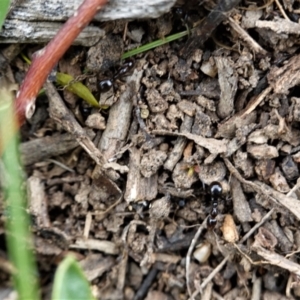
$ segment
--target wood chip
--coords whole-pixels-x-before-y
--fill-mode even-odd
[[[236,217],[241,223],[254,221],[253,220],[251,216],[251,210],[249,204],[249,202],[247,201],[240,182],[234,177],[232,177],[230,183],[231,190],[233,203],[234,211]]]
[[[116,245],[115,243],[109,241],[90,239],[76,239],[75,244],[71,244],[69,248],[75,249],[90,250],[94,250],[106,253],[106,254],[110,254],[115,255],[119,254],[119,250]]]

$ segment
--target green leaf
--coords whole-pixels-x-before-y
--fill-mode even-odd
[[[10,0],[0,0],[0,31],[5,20],[7,12],[8,12],[10,4]]]
[[[58,72],[57,71],[56,79],[57,83],[62,86],[67,88],[66,89],[69,91],[75,94],[84,100],[92,106],[97,107],[99,108],[99,104],[93,95],[90,91],[85,85],[80,82],[78,82],[74,81],[74,78],[70,75]]]
[[[55,275],[52,296],[52,300],[95,300],[91,292],[90,286],[81,269],[77,262],[73,256],[67,256],[64,260],[59,266],[57,270]]]
[[[69,91],[75,94],[84,100],[92,106],[99,108],[100,108],[99,104],[93,95],[90,91],[85,85],[80,82],[75,81],[73,77],[71,75],[63,73],[57,72],[56,77],[56,82],[63,87],[64,87]],[[30,65],[31,63],[30,59],[28,59],[22,52],[21,54],[22,58]]]

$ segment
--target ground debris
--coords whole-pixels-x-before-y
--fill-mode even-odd
[[[80,262],[91,284],[101,299],[198,299],[200,292],[203,299],[286,299],[295,299],[300,296],[298,278],[299,272],[298,253],[300,245],[299,164],[300,160],[299,33],[299,10],[293,1],[242,2],[229,0],[215,1],[176,1],[176,7],[158,20],[126,20],[100,23],[107,36],[91,49],[72,48],[58,66],[58,72],[68,72],[88,86],[102,108],[92,107],[64,89],[58,91],[51,82],[44,84],[48,101],[38,101],[36,115],[22,129],[21,151],[27,174],[28,199],[40,272],[51,279],[58,260],[71,251]],[[184,30],[189,35],[138,55],[134,59],[120,61],[122,52]],[[17,80],[26,67],[14,53],[2,71]],[[4,239],[3,223],[7,215],[6,208],[1,206],[0,233]],[[111,80],[108,91],[98,89],[102,80]],[[0,52],[0,62],[5,62],[8,50]],[[41,290],[48,290],[52,283],[47,279]],[[9,271],[0,277],[7,286]],[[210,185],[219,187],[222,192],[215,194]],[[121,69],[126,73],[116,76]]]

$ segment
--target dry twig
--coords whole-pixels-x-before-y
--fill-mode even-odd
[[[191,256],[197,242],[203,230],[204,229],[205,229],[207,222],[207,218],[206,218],[198,229],[190,245],[186,258],[186,283],[189,295],[192,300],[194,299],[194,296],[193,296],[191,291],[189,274],[190,272],[190,266]]]

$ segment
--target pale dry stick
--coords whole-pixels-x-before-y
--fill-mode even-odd
[[[247,259],[251,264],[256,265],[260,265],[265,264],[263,265],[270,264],[266,261],[253,261],[247,254],[242,251],[238,245],[234,243],[233,245],[241,255]]]
[[[123,40],[125,43],[126,39],[126,38],[128,30],[128,20],[125,24],[124,30],[123,33]]]
[[[92,220],[92,216],[91,212],[88,212],[86,216],[84,228],[83,233],[83,237],[87,239],[88,239],[91,226]]]
[[[267,54],[267,51],[260,46],[237,22],[232,18],[230,17],[228,18],[229,22],[229,23],[233,30],[237,32],[239,36],[245,43],[249,45],[249,46],[255,53],[259,53],[265,55]]]
[[[265,98],[272,90],[272,87],[268,87],[263,91],[256,97],[252,100],[254,101],[250,101],[245,109],[241,111],[241,115],[238,117],[242,117],[251,113]]]
[[[212,297],[213,286],[213,282],[210,282],[203,291],[201,295],[201,300],[210,300]],[[196,286],[195,285],[196,289],[201,288],[197,286]]]
[[[262,297],[262,278],[260,277],[258,278],[256,278],[253,283],[252,291],[251,300],[260,300]]]
[[[298,177],[297,182],[294,186],[286,195],[286,196],[290,197],[296,190],[300,188],[300,177],[299,179]]]
[[[160,262],[162,262],[166,264],[177,264],[182,258],[181,256],[177,255],[168,254],[164,253],[152,253],[151,261]]]
[[[75,242],[68,247],[71,249],[76,249],[87,250],[91,251],[94,250],[106,253],[107,254],[118,255],[120,254],[120,250],[116,244],[115,243],[108,240],[101,240],[91,239],[81,238],[77,238]]]
[[[275,0],[276,4],[278,7],[280,11],[286,20],[291,21],[286,14],[280,2],[278,1],[280,0]]]
[[[294,278],[293,274],[289,274],[289,277],[286,285],[286,289],[285,291],[286,295],[288,298],[292,298],[291,291],[291,290],[293,286],[293,280],[294,282],[293,276]]]
[[[47,80],[44,85],[45,92],[49,99],[49,113],[51,118],[59,124],[67,131],[73,135],[81,146],[89,155],[99,166],[103,166],[105,159],[99,149],[97,149],[93,142],[87,135],[86,131],[77,121],[74,116],[69,110],[60,96],[52,82]]]
[[[194,300],[194,298],[192,295],[190,284],[189,274],[191,257],[193,251],[195,247],[196,243],[202,232],[206,227],[208,216],[202,223],[200,227],[198,229],[194,237],[191,242],[186,258],[186,283],[189,296],[191,300]]]
[[[275,210],[273,207],[261,220],[260,222],[259,222],[248,231],[240,241],[239,244],[241,244],[245,242],[254,232],[255,231],[270,217]]]
[[[296,254],[300,253],[300,252],[299,248],[298,250],[292,252],[286,255],[285,258],[288,258]]]
[[[225,157],[223,157],[224,162],[226,166],[229,170],[230,171],[230,175],[234,175],[239,181],[245,184],[247,184],[254,188],[254,189],[256,188],[257,189],[256,185],[250,181],[244,179],[241,175],[228,159]]]
[[[200,286],[200,289],[195,291],[189,299],[189,300],[193,300],[199,293],[214,277],[224,266],[228,260],[230,256],[231,255],[227,255],[222,261],[209,275],[202,283]]]
[[[202,283],[200,287],[201,287],[202,290],[207,284],[207,283],[211,281],[217,273],[221,271],[221,270],[224,266],[230,257],[230,255],[227,255],[222,261],[209,275]]]
[[[105,210],[106,211],[100,212],[92,213],[92,215],[96,215],[98,216],[100,215],[104,215],[111,211],[112,209],[120,203],[121,203],[122,199],[123,199],[123,195],[121,195],[118,200]]]
[[[132,220],[123,230],[121,237],[121,239],[124,245],[126,246],[127,244],[127,235],[131,226],[134,225],[143,225],[149,230],[146,223],[142,221],[138,220]]]
[[[45,160],[56,165],[67,171],[72,172],[70,173],[75,173],[75,171],[64,164],[56,160],[52,159],[47,159]]]
[[[221,295],[214,291],[212,291],[213,297],[217,300],[225,300]]]
[[[124,293],[123,291],[125,286],[127,269],[128,263],[128,252],[129,252],[127,247],[124,247],[121,256],[121,260],[118,264],[118,272],[116,285],[118,294],[120,295]]]
[[[227,45],[222,43],[218,40],[217,39],[214,34],[213,36],[212,34],[212,37],[211,37],[215,44],[221,48],[224,49],[231,51],[234,51],[240,54],[238,55],[242,55],[241,54],[240,46],[238,44],[238,49],[234,48],[235,46],[235,44],[231,47]]]

